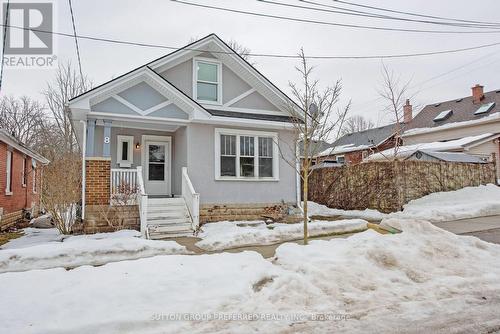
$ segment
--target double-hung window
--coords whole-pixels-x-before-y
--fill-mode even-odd
[[[221,180],[241,179],[242,180],[278,180],[278,169],[279,163],[278,159],[277,134],[257,131],[238,130],[226,129],[216,129],[216,170],[215,174],[216,179]]]
[[[7,150],[6,169],[6,186],[5,191],[6,195],[12,195],[12,171],[13,159],[13,155],[12,151]]]
[[[207,60],[203,60],[195,59],[195,64],[194,69],[195,79],[194,92],[197,100],[201,102],[216,104],[221,104],[221,64],[218,62],[214,62]]]
[[[117,146],[117,162],[120,167],[131,167],[133,160],[133,146],[134,136],[128,136],[118,135],[117,138],[118,145]]]
[[[32,160],[32,178],[33,176],[32,183],[32,192],[35,193],[37,192],[37,169],[36,162],[33,158]]]

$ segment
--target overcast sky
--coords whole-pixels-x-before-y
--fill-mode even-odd
[[[235,40],[255,53],[296,54],[302,46],[308,55],[360,55],[413,53],[453,49],[500,42],[500,33],[488,34],[442,34],[378,31],[285,21],[193,7],[165,0],[72,0],[78,34],[108,38],[181,47],[194,37],[202,37],[213,32],[225,40]],[[420,105],[469,95],[471,85],[478,83],[483,84],[486,91],[499,89],[500,45],[473,51],[415,58],[383,60],[389,67],[418,87],[414,103]],[[381,80],[381,59],[366,60],[310,60],[316,68],[314,74],[323,85],[333,84],[339,78],[343,80],[342,104],[351,99],[353,103],[352,114],[360,114],[375,121],[380,125],[389,120],[381,111],[383,106],[377,95]],[[161,49],[119,45],[80,39],[83,72],[97,85],[169,52]],[[352,0],[353,2],[431,15],[485,21],[500,22],[500,0],[442,0],[438,1]],[[277,15],[341,23],[433,30],[461,30],[458,28],[356,17],[283,7],[251,0],[185,0],[193,2]],[[42,100],[41,91],[54,74],[54,70],[7,68],[4,73],[4,80],[1,94],[26,95]],[[298,80],[294,67],[298,60],[253,57],[252,61],[260,71],[281,88],[288,92],[288,82]],[[60,63],[70,59],[76,66],[75,42],[70,38],[56,36],[56,54]],[[68,33],[72,32],[68,1],[56,1],[56,17],[55,30]],[[294,0],[272,0],[307,6],[312,5]],[[325,4],[345,6],[329,0],[310,0]]]

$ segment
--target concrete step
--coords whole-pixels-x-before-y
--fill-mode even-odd
[[[186,237],[193,236],[193,232],[194,231],[191,230],[183,232],[182,231],[178,232],[166,233],[160,233],[150,232],[149,236],[151,240],[163,240],[178,237]]]
[[[174,233],[185,232],[193,232],[192,227],[191,229],[191,224],[181,224],[177,225],[148,225],[148,230],[150,233],[169,233],[176,232]]]
[[[182,223],[191,224],[191,220],[189,218],[183,217],[181,218],[176,218],[162,219],[158,219],[150,220],[148,217],[147,224],[150,225],[168,225]]]
[[[148,198],[148,206],[149,204],[158,205],[179,204],[183,204],[185,203],[184,198],[180,197],[179,198],[175,197],[176,198]]]
[[[147,218],[148,220],[153,219],[157,219],[162,218],[166,219],[173,218],[188,218],[190,217],[188,212],[186,211],[188,210],[183,210],[181,211],[153,211],[155,212],[148,211],[148,215]]]

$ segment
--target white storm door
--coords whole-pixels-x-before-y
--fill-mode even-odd
[[[145,164],[145,181],[146,193],[149,195],[170,195],[170,177],[169,179],[170,171],[170,143],[161,141],[146,141],[145,151],[146,149]]]

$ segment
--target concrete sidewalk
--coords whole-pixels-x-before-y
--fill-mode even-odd
[[[475,236],[485,241],[500,244],[500,214],[495,216],[491,216],[465,219],[453,221],[433,223],[436,226],[456,234],[463,235],[470,235]]]

